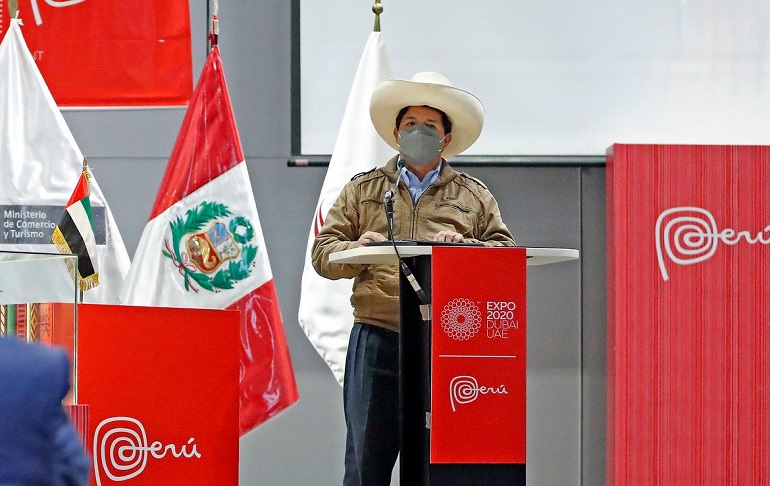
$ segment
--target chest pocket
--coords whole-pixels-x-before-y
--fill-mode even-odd
[[[387,236],[387,224],[384,203],[381,201],[372,197],[362,199],[360,203],[359,214],[359,229],[361,234],[367,231],[375,231]]]
[[[462,204],[457,201],[442,201],[433,204],[433,213],[430,217],[430,225],[429,231],[434,234],[442,230],[452,230],[463,235],[465,238],[475,238],[477,233],[478,223],[477,213],[474,208],[469,207]]]

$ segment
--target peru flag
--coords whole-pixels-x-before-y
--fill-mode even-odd
[[[242,435],[297,401],[298,395],[270,265],[249,177],[227,89],[218,47],[214,46],[209,54],[184,119],[157,195],[150,219],[144,230],[120,297],[124,304],[146,306],[232,309],[241,311],[240,431]]]

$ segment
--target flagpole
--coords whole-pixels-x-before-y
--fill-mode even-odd
[[[218,36],[219,32],[218,21],[218,0],[214,0],[214,6],[212,18],[210,26],[210,30],[207,37],[211,44],[210,47],[211,48],[218,45]]]
[[[82,171],[85,175],[89,193],[90,195],[90,183],[88,169],[88,164],[87,157],[84,155],[82,165],[83,163]],[[79,298],[79,303],[82,303],[84,298],[84,291],[78,280]]]
[[[82,165],[82,171],[85,177],[87,188],[88,193],[90,196],[90,178],[91,176],[88,163],[88,159],[84,155]],[[79,303],[84,303],[84,290],[78,281],[79,295]]]
[[[383,11],[382,3],[378,0],[376,0],[371,10],[375,13],[375,18],[373,32],[381,32],[380,25],[380,15]]]

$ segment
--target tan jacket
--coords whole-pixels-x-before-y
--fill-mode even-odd
[[[396,179],[396,156],[384,166],[355,176],[343,189],[329,212],[312,248],[313,266],[320,275],[329,279],[354,278],[352,300],[355,322],[363,322],[398,331],[400,323],[399,294],[399,278],[397,265],[362,265],[329,263],[331,253],[356,247],[357,240],[366,230],[388,235],[383,196],[394,184]],[[476,179],[454,170],[445,160],[438,178],[414,204],[405,183],[400,183],[394,201],[394,240],[431,240],[440,230],[451,230],[462,234],[469,242],[482,242],[490,246],[515,246],[513,237],[501,218],[497,202],[484,184]]]

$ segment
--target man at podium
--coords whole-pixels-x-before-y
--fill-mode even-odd
[[[400,305],[398,265],[330,264],[329,254],[389,239],[482,244],[492,246],[515,246],[514,239],[503,221],[495,198],[481,181],[454,170],[446,160],[470,147],[479,137],[483,125],[484,111],[481,102],[471,93],[452,86],[448,80],[438,73],[422,72],[407,80],[386,80],[375,86],[370,103],[370,116],[378,134],[399,153],[381,167],[356,175],[345,186],[329,212],[312,248],[313,266],[320,275],[330,279],[353,278],[354,327],[351,332],[345,368],[343,398],[347,431],[344,485],[388,485],[399,451],[399,421],[398,398]]]

